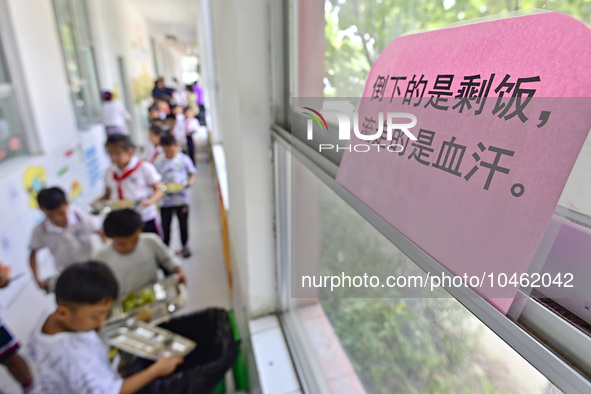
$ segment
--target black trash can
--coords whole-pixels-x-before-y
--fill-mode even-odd
[[[227,311],[216,308],[212,308],[175,318],[159,326],[197,342],[197,347],[185,357],[184,362],[178,366],[174,373],[166,377],[159,378],[138,392],[142,394],[172,394],[211,393],[224,377],[225,373],[232,367],[236,357],[236,345]],[[151,365],[152,361],[138,358],[125,370],[125,375],[129,376],[146,368]]]

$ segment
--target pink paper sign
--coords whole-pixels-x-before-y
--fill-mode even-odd
[[[412,113],[417,119],[417,125],[410,130],[418,139],[414,141],[395,129],[391,141],[387,139],[385,125],[382,139],[373,143],[351,136],[350,147],[360,144],[392,145],[395,152],[372,149],[368,152],[346,151],[336,180],[456,276],[468,274],[483,279],[474,290],[505,314],[520,287],[505,283],[527,271],[548,224],[567,179],[591,126],[591,79],[588,74],[591,69],[591,30],[570,16],[549,12],[457,27],[400,37],[383,52],[370,71],[359,110],[359,128],[363,134],[375,134],[379,112],[398,112]]]

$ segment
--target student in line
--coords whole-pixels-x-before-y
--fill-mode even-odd
[[[42,393],[78,394],[85,393],[134,393],[158,378],[171,374],[184,359],[177,357],[169,357],[160,359],[146,369],[124,379],[111,369],[104,344],[97,333],[103,328],[119,292],[119,286],[113,273],[105,264],[91,261],[68,267],[58,278],[55,291],[57,307],[49,316],[45,316],[34,329],[27,347],[27,352],[35,367],[38,384]]]
[[[157,219],[156,203],[162,198],[163,194],[160,182],[161,178],[152,164],[135,156],[135,148],[128,136],[118,134],[109,136],[106,143],[106,149],[113,164],[105,172],[104,179],[106,187],[104,195],[99,200],[111,199],[117,201],[126,201],[135,202],[143,220],[143,231],[160,234],[160,228]]]
[[[146,160],[153,164],[158,156],[162,153],[162,148],[160,144],[160,140],[165,133],[163,129],[156,125],[152,125],[148,132],[148,140],[145,144],[143,149],[142,156],[143,160]]]
[[[106,241],[101,231],[102,226],[97,219],[86,213],[73,207],[68,203],[65,192],[60,187],[51,187],[40,190],[37,197],[39,207],[46,217],[33,230],[30,242],[30,250],[29,262],[33,276],[39,288],[48,291],[52,290],[49,281],[40,278],[37,267],[37,254],[40,249],[48,248],[53,257],[56,270],[58,274],[72,264],[79,262],[87,261],[93,254],[93,245],[92,238],[95,233],[100,235]]]
[[[178,187],[178,190],[167,190],[164,197],[161,202],[161,217],[165,244],[169,246],[170,240],[170,231],[172,218],[175,214],[179,220],[182,249],[181,253],[183,257],[187,258],[191,256],[191,252],[187,245],[188,239],[188,227],[189,205],[190,200],[188,190],[194,183],[196,178],[196,169],[191,160],[188,156],[180,152],[178,143],[173,136],[168,135],[161,138],[161,143],[164,153],[157,158],[154,164],[159,173],[161,174],[164,184],[171,188]]]
[[[127,134],[126,129],[126,122],[131,120],[131,115],[119,101],[113,100],[113,94],[109,91],[104,91],[101,95],[103,101],[101,106],[102,120],[106,128],[107,136],[114,134]]]
[[[185,273],[178,260],[165,245],[160,238],[153,234],[142,233],[142,220],[139,214],[131,209],[124,209],[112,212],[104,219],[104,232],[113,242],[97,252],[95,259],[105,262],[113,271],[120,285],[120,295],[125,295],[143,288],[154,283],[158,280],[158,272],[160,268],[168,275],[175,273],[179,275],[179,283],[186,283]]]

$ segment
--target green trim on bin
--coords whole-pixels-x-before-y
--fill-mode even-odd
[[[242,351],[241,347],[239,344],[237,347],[237,354],[233,369],[233,372],[236,390],[243,391],[249,391],[249,382],[246,364]]]
[[[249,391],[250,386],[249,383],[248,374],[245,360],[242,351],[242,347],[240,343],[241,339],[240,333],[237,325],[234,311],[230,310],[228,313],[229,318],[237,348],[237,353],[233,368],[233,374],[236,391]]]
[[[237,342],[241,340],[240,332],[239,331],[235,316],[234,310],[228,310],[228,315],[233,332],[235,342],[236,341]]]
[[[218,384],[212,392],[212,394],[225,394],[226,392],[225,379]]]

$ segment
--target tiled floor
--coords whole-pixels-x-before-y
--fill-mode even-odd
[[[225,262],[224,260],[217,188],[214,177],[211,173],[209,164],[205,162],[198,162],[197,167],[197,180],[192,189],[190,210],[189,233],[189,246],[193,253],[191,257],[187,259],[180,258],[187,274],[188,305],[182,312],[183,313],[214,306],[230,309],[229,289]],[[178,230],[178,225],[175,218],[172,224],[171,246],[172,250],[180,250],[180,240]]]

